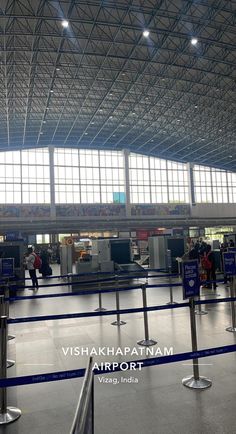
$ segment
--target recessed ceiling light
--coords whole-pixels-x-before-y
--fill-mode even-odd
[[[154,142],[153,138],[151,141],[152,142]]]
[[[99,112],[102,112],[103,110],[104,109],[99,109]]]
[[[196,38],[192,38],[191,40],[191,44],[195,46],[196,44],[197,46],[198,40],[197,38]]]
[[[114,117],[112,115],[108,118],[112,119]]]
[[[45,119],[43,122],[44,123],[46,123]]]
[[[232,158],[234,156],[230,155],[229,158]]]
[[[135,115],[135,112],[132,112],[132,115]]]
[[[94,122],[91,122],[91,125],[94,125]]]
[[[113,133],[113,137],[116,137],[115,133],[114,135]]]
[[[86,132],[83,134],[88,135],[88,133]]]
[[[60,68],[56,68],[56,71],[60,71]]]
[[[49,110],[49,107],[46,107],[46,110]]]
[[[40,135],[43,135],[43,132],[40,132]]]
[[[195,108],[198,108],[198,105],[195,105]]]
[[[144,30],[143,32],[143,36],[146,38],[148,38],[150,34],[151,33],[147,30]]]
[[[69,24],[70,23],[66,20],[63,20],[62,23],[63,28],[68,28]]]
[[[112,96],[114,94],[112,92],[108,95]]]
[[[50,93],[53,93],[55,91],[51,90],[50,89]]]
[[[124,124],[121,124],[121,127],[124,127]]]
[[[177,122],[180,122],[180,119],[177,119]]]
[[[222,132],[222,129],[219,129],[219,132]]]

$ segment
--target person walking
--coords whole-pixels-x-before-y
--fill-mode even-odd
[[[38,268],[37,263],[36,265],[38,255],[35,254],[32,247],[29,247],[27,251],[27,255],[25,259],[26,263],[26,266],[29,272],[30,277],[32,281],[32,289],[34,290],[35,288],[38,289],[38,281],[36,273],[36,269]]]

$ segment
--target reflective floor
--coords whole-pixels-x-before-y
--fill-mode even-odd
[[[192,373],[192,365],[185,362],[147,368],[143,368],[141,372],[127,372],[105,375],[106,380],[113,378],[113,382],[104,382],[96,376],[95,383],[95,434],[144,434],[148,433],[153,434],[232,434],[236,432],[235,404],[236,396],[235,380],[236,376],[236,353],[201,359],[200,373],[213,381],[212,387],[203,391],[190,390],[182,385],[182,378]],[[87,356],[65,354],[67,347],[97,348],[101,346],[138,348],[137,341],[144,338],[143,316],[139,313],[121,315],[126,324],[119,328],[110,324],[116,318],[107,316],[101,317],[47,321],[10,325],[9,332],[15,334],[16,339],[8,343],[8,357],[16,360],[16,365],[8,370],[8,376],[16,376],[34,374],[85,367],[87,362]],[[13,388],[8,390],[8,404],[18,406],[22,411],[22,417],[13,424],[0,428],[0,433],[13,434],[69,434],[70,428],[81,388],[82,380],[78,379]],[[149,321],[150,337],[157,340],[157,347],[161,353],[166,348],[173,347],[174,353],[191,351],[189,312],[186,308],[149,313]],[[38,300],[16,301],[10,305],[10,315],[16,317],[92,311],[98,307],[98,295],[89,295]],[[223,303],[207,305],[208,315],[197,316],[198,345],[199,349],[236,343],[236,333],[229,333],[224,330],[231,323],[230,306]],[[120,300],[121,308],[142,307],[141,290],[121,293]],[[147,291],[148,305],[164,304],[169,301],[169,288],[154,288]],[[115,294],[107,294],[103,296],[103,306],[110,309],[115,308]],[[95,361],[131,360],[132,356],[116,357],[110,355],[106,357],[96,356]],[[68,287],[40,289],[38,293],[51,293],[68,291]],[[180,287],[174,289],[174,299],[182,302],[182,291]],[[216,289],[220,297],[228,295],[228,289],[221,285]],[[22,294],[32,294],[32,291],[26,290]],[[205,298],[212,298],[211,294]],[[209,294],[208,290],[202,292]]]

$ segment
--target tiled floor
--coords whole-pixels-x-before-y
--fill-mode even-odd
[[[236,353],[199,360],[205,365],[200,367],[201,374],[210,377],[213,382],[212,388],[202,391],[190,390],[181,385],[182,378],[192,373],[192,367],[181,363],[145,368],[141,372],[110,374],[106,378],[137,377],[140,382],[129,384],[101,384],[96,376],[95,385],[95,434],[144,434],[148,433],[153,434],[232,434],[236,432],[235,404],[236,396],[235,380],[236,376]],[[10,332],[16,334],[16,339],[9,342],[9,358],[16,359],[16,365],[8,370],[8,376],[24,375],[85,367],[87,362],[87,356],[64,356],[62,347],[73,346],[94,347],[105,346],[138,348],[137,341],[144,337],[142,313],[122,316],[127,324],[119,328],[111,325],[115,317],[104,317],[72,319],[10,325]],[[9,389],[8,396],[9,405],[17,405],[22,411],[22,416],[18,421],[6,427],[1,427],[0,432],[8,434],[68,434],[81,388],[82,380],[78,379]],[[158,341],[157,348],[173,347],[175,353],[191,350],[189,315],[188,308],[149,313],[150,336]],[[98,306],[98,298],[95,294],[85,296],[12,302],[10,309],[11,316],[18,317],[60,313],[93,311]],[[226,332],[225,328],[230,324],[230,306],[225,304],[210,304],[208,316],[197,316],[198,343],[200,348],[204,348],[236,343],[236,334]],[[141,290],[120,293],[121,307],[140,307],[142,303]],[[149,305],[164,304],[169,300],[168,288],[154,288],[147,291]],[[104,307],[115,308],[115,294],[107,294],[103,296]],[[50,293],[69,290],[64,288],[40,289],[39,293]],[[182,288],[174,288],[174,296],[177,301],[182,301]],[[217,292],[222,296],[229,294],[225,286],[220,286]],[[109,355],[105,361],[111,361],[115,358]],[[96,357],[96,361],[104,361],[103,357]],[[25,290],[24,294],[32,294],[32,291]],[[127,355],[126,360],[132,358]]]

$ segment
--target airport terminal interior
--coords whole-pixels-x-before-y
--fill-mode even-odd
[[[236,366],[236,1],[230,0],[0,0],[0,358],[0,434],[235,434]]]

